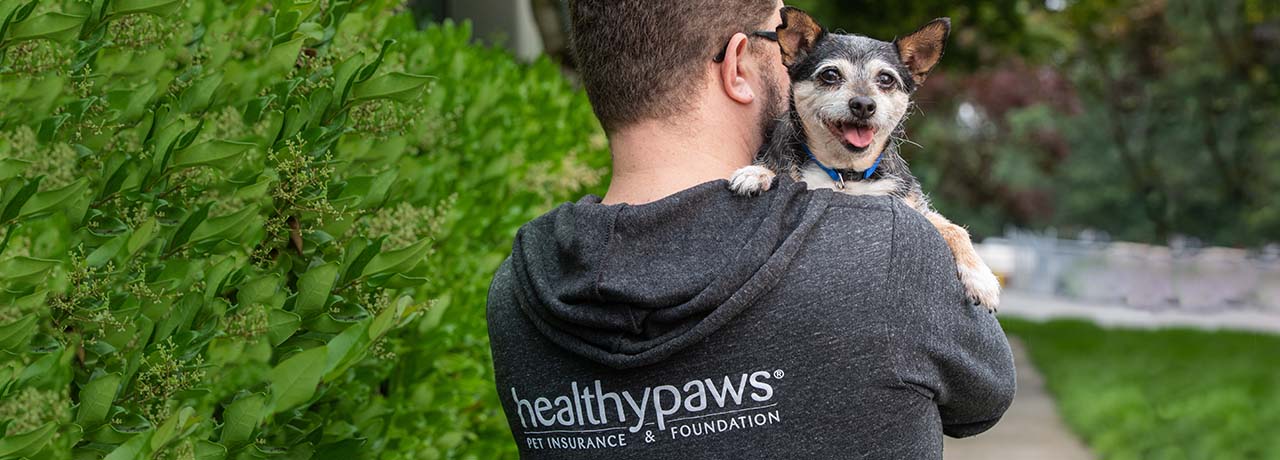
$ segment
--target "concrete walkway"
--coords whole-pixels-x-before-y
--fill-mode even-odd
[[[949,460],[1088,460],[1093,458],[1084,445],[1067,428],[1057,413],[1054,402],[1044,387],[1044,379],[1032,365],[1025,348],[1020,341],[1010,338],[1017,370],[1017,391],[1014,402],[1001,421],[989,431],[973,437],[962,439],[945,438],[944,459]]]

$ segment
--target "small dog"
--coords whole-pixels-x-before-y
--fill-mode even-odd
[[[737,194],[750,195],[767,190],[778,172],[806,182],[810,188],[829,188],[855,195],[887,195],[901,198],[936,227],[952,251],[957,264],[957,272],[969,299],[994,312],[998,307],[1000,288],[998,279],[976,253],[967,231],[934,210],[897,149],[903,137],[912,95],[940,59],[951,27],[949,18],[935,19],[907,36],[886,42],[862,36],[828,33],[808,13],[789,7],[782,9],[783,22],[777,29],[778,42],[792,81],[790,111],[774,127],[753,165],[739,170],[730,178],[730,186]]]

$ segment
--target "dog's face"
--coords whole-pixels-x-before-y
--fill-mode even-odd
[[[792,81],[792,98],[796,113],[802,125],[810,148],[819,161],[832,168],[866,170],[886,147],[907,115],[911,105],[911,96],[940,58],[950,26],[949,19],[937,19],[908,36],[889,42],[853,35],[828,34],[805,12],[792,8],[783,10],[783,25],[778,28],[779,41]]]

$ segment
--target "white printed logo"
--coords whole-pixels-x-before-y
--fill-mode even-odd
[[[510,388],[510,395],[526,439],[527,447],[533,449],[589,449],[626,447],[628,440],[627,435],[638,433],[646,426],[655,426],[658,432],[669,432],[661,438],[680,439],[781,423],[781,417],[772,400],[775,395],[775,384],[786,375],[780,370],[746,372],[738,376],[692,380],[680,385],[660,385],[633,391],[607,391],[601,381],[596,380],[590,384],[570,383],[565,394],[522,399],[516,388]],[[659,439],[651,429],[643,433],[643,442],[651,443]]]

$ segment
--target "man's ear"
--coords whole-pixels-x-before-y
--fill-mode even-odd
[[[807,13],[794,7],[783,7],[781,11],[782,23],[776,29],[784,65],[789,66],[802,59],[811,52],[819,41],[826,35],[826,31]]]
[[[894,43],[903,62],[910,71],[916,84],[922,84],[930,71],[940,59],[943,54],[945,42],[949,34],[951,26],[950,18],[937,18],[907,36],[895,39]]]

